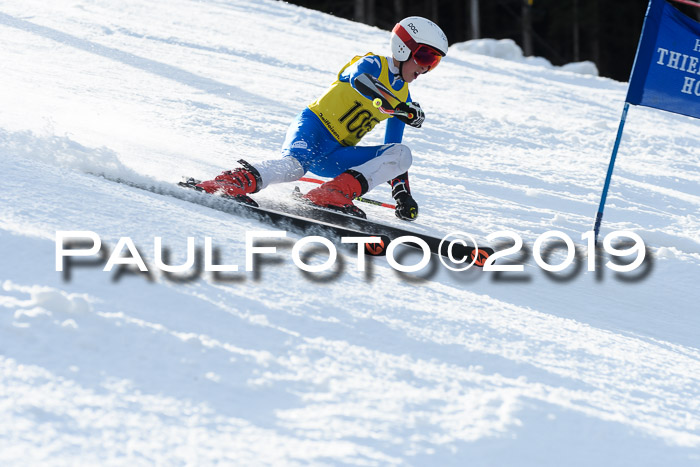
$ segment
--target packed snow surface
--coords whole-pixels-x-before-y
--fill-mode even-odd
[[[389,32],[271,0],[70,1],[0,0],[0,174],[0,465],[298,464],[591,466],[700,464],[700,143],[697,120],[642,107],[630,110],[601,232],[632,231],[644,240],[650,256],[636,272],[616,273],[606,266],[608,253],[590,273],[585,233],[591,230],[626,91],[626,83],[454,49],[437,68],[410,86],[428,116],[422,130],[407,128],[404,141],[412,150],[411,186],[421,210],[417,222],[403,225],[387,208],[364,206],[370,217],[438,236],[460,231],[503,249],[514,242],[506,237],[485,239],[502,230],[521,236],[525,247],[500,261],[525,264],[524,272],[449,271],[433,256],[427,272],[401,274],[383,258],[375,258],[360,272],[354,251],[340,248],[338,267],[323,273],[304,273],[290,255],[299,233],[272,242],[278,253],[261,255],[255,271],[246,271],[246,233],[273,230],[269,226],[168,195],[182,174],[207,179],[245,159],[254,162],[277,157],[290,120],[332,82],[339,69],[356,54],[387,53]],[[56,231],[91,231],[106,249],[133,258],[122,238],[129,238],[151,270],[150,276],[117,267],[106,273],[99,258],[80,258],[68,276],[56,271]],[[238,265],[240,271],[178,280],[154,269],[157,236],[169,253],[167,264],[185,264],[189,236],[200,250],[209,236],[221,264]],[[533,258],[536,240],[553,229],[576,242],[581,267],[547,275]],[[287,199],[295,184],[278,185],[255,195],[261,203]],[[390,201],[389,187],[381,186],[367,196]],[[553,264],[564,262],[566,249],[559,247],[547,258]],[[380,144],[382,125],[361,144]],[[321,264],[329,255],[322,249],[306,261]],[[409,252],[402,261],[417,263],[421,256]]]

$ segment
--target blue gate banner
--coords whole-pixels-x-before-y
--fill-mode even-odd
[[[664,0],[650,0],[629,85],[626,101],[631,104],[646,106],[694,117],[700,119],[700,23],[683,14]]]

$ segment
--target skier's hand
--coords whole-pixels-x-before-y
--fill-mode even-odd
[[[396,115],[401,121],[416,128],[420,128],[425,119],[425,115],[419,104],[416,102],[411,102],[407,103],[401,102],[395,108],[395,110],[404,113],[411,115],[411,117],[400,115]]]
[[[409,194],[404,194],[406,195],[396,199],[396,203],[395,214],[398,218],[403,220],[412,221],[416,219],[418,215],[418,206],[416,202],[413,197]]]

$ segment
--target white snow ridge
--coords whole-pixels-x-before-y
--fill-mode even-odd
[[[463,231],[502,250],[510,245],[508,238],[485,239],[504,229],[522,237],[525,247],[496,264],[524,263],[523,272],[450,271],[431,258],[432,273],[400,274],[383,258],[373,258],[363,273],[352,250],[337,249],[345,267],[338,273],[304,273],[290,260],[291,245],[302,237],[292,231],[253,272],[245,271],[246,232],[273,230],[270,226],[171,196],[181,175],[209,179],[242,159],[255,162],[277,157],[290,120],[332,83],[339,69],[356,54],[388,52],[389,32],[271,0],[71,1],[8,0],[0,2],[0,174],[0,465],[259,465],[700,466],[700,150],[697,120],[643,108],[630,110],[601,232],[632,231],[644,240],[650,258],[639,271],[618,274],[606,266],[609,254],[590,272],[585,234],[591,229],[626,91],[625,83],[522,60],[491,57],[457,43],[440,65],[410,86],[428,116],[422,129],[406,128],[404,142],[412,148],[411,187],[422,213],[414,223],[404,223],[383,207],[363,205],[370,218],[439,237]],[[161,237],[172,265],[185,264],[189,236],[201,251],[208,236],[218,248],[220,264],[238,264],[239,271],[180,280],[152,270],[150,276],[125,269],[106,271],[100,257],[76,258],[68,273],[55,270],[57,231],[94,231],[109,254],[127,236],[149,266],[155,265],[154,237]],[[567,235],[578,246],[580,267],[548,274],[533,260],[536,240],[552,229]],[[253,195],[261,202],[286,202],[295,184],[283,184]],[[369,197],[391,201],[389,186],[380,186]],[[361,144],[381,144],[382,125]],[[547,260],[556,265],[567,256],[557,247]]]

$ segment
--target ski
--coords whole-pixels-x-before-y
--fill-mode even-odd
[[[364,254],[371,256],[384,256],[391,240],[387,236],[360,231],[289,213],[276,209],[271,209],[257,206],[256,202],[250,198],[237,200],[231,197],[209,195],[196,187],[197,180],[184,178],[177,185],[167,185],[148,182],[139,182],[92,172],[94,176],[137,189],[172,198],[252,220],[257,220],[282,230],[288,230],[303,235],[317,235],[327,238],[336,244],[343,244],[342,237],[379,237],[379,243],[365,243]],[[183,191],[180,187],[188,189]]]
[[[412,236],[422,240],[428,247],[431,253],[449,258],[450,254],[455,261],[473,261],[476,266],[482,267],[488,257],[494,253],[493,249],[488,247],[477,247],[457,243],[451,244],[440,238],[384,224],[363,218],[299,201],[291,213],[290,207],[282,205],[279,210],[259,206],[248,196],[237,197],[213,196],[213,197],[230,201],[231,208],[236,208],[234,214],[255,218],[277,227],[286,227],[305,235],[316,233],[340,244],[341,237],[374,236],[380,237],[381,243],[365,244],[365,254],[373,256],[382,256],[386,254],[386,249],[391,242],[401,237]],[[183,177],[183,181],[177,184],[182,187],[202,192],[196,185],[199,181],[195,179]],[[297,186],[292,197],[301,201],[301,193]],[[412,242],[404,242],[406,246],[421,249],[419,244]]]
[[[411,236],[419,238],[427,244],[433,254],[449,257],[450,251],[450,242],[443,242],[441,238],[385,224],[339,211],[321,207],[305,201],[299,187],[295,187],[291,197],[298,201],[300,210],[296,212],[306,217],[311,217],[332,224],[340,224],[359,231],[369,231],[385,235],[393,241],[400,237]],[[479,267],[483,266],[487,258],[495,252],[491,247],[478,246],[478,250],[472,246],[463,245],[455,242],[452,246],[452,256],[456,261],[474,260],[474,264]],[[419,247],[418,245],[411,243],[405,243],[409,246]]]
[[[400,237],[407,236],[417,237],[426,243],[432,253],[449,257],[449,244],[436,237],[329,210],[300,202],[292,207],[282,203],[273,207],[261,207],[254,201],[248,197],[241,199],[204,193],[196,186],[197,180],[185,177],[176,185],[187,190],[182,190],[175,186],[171,189],[161,184],[141,183],[100,174],[93,174],[101,178],[157,194],[166,196],[242,217],[260,221],[277,228],[293,231],[302,235],[317,235],[325,237],[337,244],[342,244],[342,237],[379,237],[379,243],[365,243],[364,254],[371,256],[384,256],[390,243]],[[464,246],[456,242],[452,247],[452,256],[456,261],[473,260],[475,266],[482,266],[488,257],[494,253],[492,248],[479,246],[477,251],[473,246]],[[420,245],[406,241],[405,246],[421,249]]]
[[[337,244],[341,244],[342,237],[378,237],[380,242],[372,243],[365,243],[364,254],[372,256],[384,256],[391,239],[385,235],[368,231],[361,231],[316,219],[296,215],[292,213],[261,207],[257,203],[247,196],[235,197],[227,196],[209,195],[196,185],[199,181],[192,178],[185,178],[177,184],[181,187],[197,191],[205,195],[223,199],[229,201],[226,212],[244,217],[262,221],[276,228],[287,229],[303,235],[317,235],[325,237]]]

